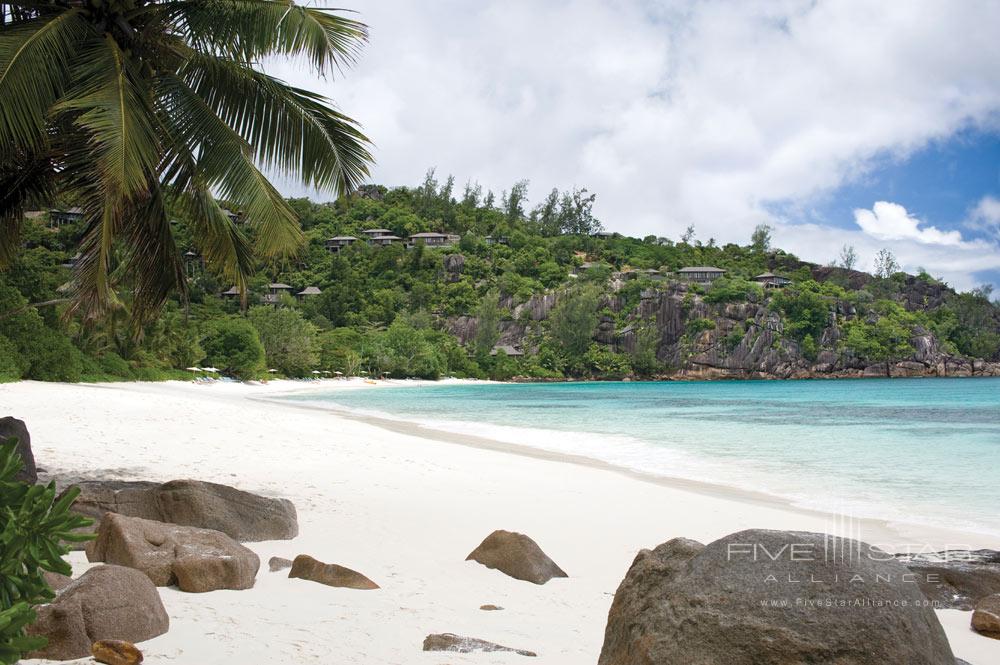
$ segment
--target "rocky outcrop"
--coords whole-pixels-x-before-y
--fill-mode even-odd
[[[54,592],[58,592],[66,588],[72,584],[73,580],[71,577],[50,571],[43,571],[43,577],[46,583]]]
[[[947,609],[972,610],[981,599],[993,594],[1000,594],[1000,552],[992,550],[951,550],[936,553],[906,554],[896,554],[897,558],[916,574],[916,579],[925,597],[935,603],[936,607]]]
[[[121,640],[99,640],[92,645],[91,653],[95,661],[109,665],[137,665],[143,661],[143,654],[134,644]]]
[[[467,556],[466,560],[475,561],[489,568],[498,570],[513,578],[543,585],[554,577],[569,577],[562,569],[544,553],[534,540],[523,534],[501,530],[496,530]]]
[[[536,657],[536,653],[526,650],[507,647],[481,639],[461,636],[449,633],[427,635],[423,643],[423,651],[440,651],[464,653],[483,652],[512,652],[523,656]]]
[[[256,554],[221,532],[158,522],[110,513],[105,515],[96,539],[87,549],[88,559],[126,566],[143,571],[156,586],[177,585],[183,592],[204,592],[222,589],[247,589],[252,587],[260,564]]]
[[[971,622],[972,628],[979,633],[996,639],[1000,639],[1000,594],[995,594],[982,599],[978,602],[974,610]]]
[[[905,566],[865,543],[813,533],[751,530],[729,535],[706,546],[680,538],[639,553],[617,591],[609,615],[599,665],[631,665],[638,662],[686,665],[798,665],[802,663],[837,663],[841,665],[952,665],[955,660],[934,611],[928,606]]]
[[[37,470],[31,446],[31,438],[25,423],[21,420],[10,416],[0,418],[0,443],[12,438],[17,439],[16,451],[21,457],[23,464],[23,469],[15,476],[16,480],[32,484],[37,483]]]
[[[66,660],[91,656],[91,645],[100,640],[124,640],[130,642],[141,642],[165,633],[169,627],[169,620],[156,588],[146,575],[134,569],[106,564],[90,569],[58,596],[52,603],[38,607],[36,621],[28,627],[28,634],[48,638],[48,644],[42,649],[28,654],[28,658],[45,658],[55,660]]]
[[[348,588],[362,590],[371,590],[380,588],[377,584],[359,572],[336,564],[327,564],[307,555],[298,555],[293,562],[288,577],[304,579],[320,583],[328,586]]]
[[[97,521],[96,530],[102,517],[109,512],[127,516],[219,531],[241,542],[251,542],[294,538],[298,533],[297,517],[294,505],[289,500],[264,497],[220,484],[191,480],[175,480],[161,484],[145,482],[91,481],[78,483],[81,493],[74,503],[73,510]]]

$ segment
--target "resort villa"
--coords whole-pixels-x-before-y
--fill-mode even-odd
[[[683,279],[687,281],[704,284],[710,283],[724,275],[726,271],[719,268],[708,266],[694,266],[681,268],[677,274]]]
[[[268,286],[268,293],[264,294],[261,299],[264,304],[278,305],[281,301],[281,296],[285,294],[291,294],[294,288],[289,285],[281,283],[270,283]]]
[[[296,294],[296,298],[300,300],[313,296],[322,295],[322,290],[315,286],[307,286],[301,291]]]
[[[403,241],[401,237],[394,235],[390,233],[385,235],[371,236],[366,239],[367,243],[372,246],[388,246],[398,242]]]
[[[769,272],[764,273],[756,276],[751,280],[761,284],[766,288],[782,288],[792,283],[792,279]]]
[[[366,237],[368,239],[372,239],[377,237],[381,237],[393,235],[393,231],[390,229],[379,228],[381,229],[367,229],[362,232]]]
[[[459,235],[434,232],[423,232],[410,235],[406,245],[412,248],[421,242],[428,247],[448,247],[457,244],[461,239]]]
[[[357,238],[350,236],[336,236],[325,240],[325,246],[328,251],[332,253],[339,253],[344,248],[357,241]]]

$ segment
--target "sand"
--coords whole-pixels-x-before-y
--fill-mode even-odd
[[[71,385],[26,382],[0,385],[0,413],[15,415],[28,423],[38,464],[52,476],[157,480],[197,478],[292,500],[298,508],[301,534],[296,540],[248,544],[263,560],[254,589],[189,595],[167,587],[160,591],[172,622],[169,633],[141,645],[148,663],[237,664],[314,663],[519,663],[522,655],[422,653],[421,642],[429,633],[454,632],[538,652],[538,664],[596,663],[612,596],[637,551],[680,535],[705,542],[750,527],[842,532],[845,526],[831,515],[798,510],[768,498],[712,486],[652,481],[581,460],[519,450],[512,446],[436,434],[414,426],[348,418],[338,414],[263,401],[289,391],[329,388],[317,382],[272,382],[268,385],[169,383]],[[518,581],[463,559],[487,535],[496,528],[526,532],[571,576],[540,586]],[[273,555],[291,558],[301,552],[360,571],[383,587],[376,591],[336,589],[268,572],[266,562]],[[1000,549],[1000,544],[982,536],[863,522],[861,537],[882,544],[922,542],[939,547],[953,542]],[[968,612],[940,611],[940,616],[957,655],[975,665],[1000,664],[1000,642],[971,633]],[[89,566],[81,553],[73,553],[74,575]],[[480,611],[482,604],[502,605],[503,611]],[[354,389],[378,389],[366,383],[353,382]]]

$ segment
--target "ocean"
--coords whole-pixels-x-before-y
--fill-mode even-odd
[[[415,422],[430,428],[588,457],[621,467],[670,478],[682,478],[767,493],[801,507],[860,517],[952,528],[1000,536],[1000,378],[969,379],[886,379],[799,381],[613,382],[533,384],[455,384],[356,390],[332,390],[289,398],[352,412]]]

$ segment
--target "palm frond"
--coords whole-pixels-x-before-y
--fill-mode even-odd
[[[54,108],[56,115],[67,115],[86,138],[86,145],[67,147],[72,152],[85,154],[85,158],[93,162],[99,186],[105,195],[122,203],[127,199],[148,193],[148,185],[157,172],[161,156],[158,138],[157,118],[151,97],[148,82],[144,80],[136,65],[109,34],[102,39],[91,41],[81,52],[73,72],[75,84]]]
[[[92,32],[79,9],[74,8],[7,26],[0,34],[0,154],[7,156],[16,148],[38,151],[46,141],[45,122],[51,105],[62,93],[69,80],[71,64],[78,43]]]
[[[239,63],[210,56],[191,54],[180,73],[195,93],[203,99],[209,108],[240,135],[253,148],[256,161],[265,169],[300,178],[306,184],[319,189],[331,189],[341,194],[352,191],[367,178],[372,157],[368,149],[369,141],[353,120],[333,109],[322,96],[290,86],[283,82]]]
[[[175,155],[166,175],[173,175],[176,186],[201,180],[223,198],[236,204],[256,233],[256,251],[266,257],[289,256],[298,249],[303,239],[297,216],[282,196],[253,163],[252,150],[248,143],[217,116],[207,104],[178,77],[165,75],[159,83],[160,99],[163,105],[160,115],[174,141],[168,153]],[[194,156],[193,165],[184,164],[184,152]]]
[[[208,265],[240,290],[241,294],[246,294],[248,282],[254,271],[254,257],[251,243],[235,223],[226,214],[204,184],[195,183],[180,198],[193,237]]]
[[[132,321],[138,329],[146,322],[151,313],[159,309],[174,289],[184,293],[186,287],[184,269],[171,231],[158,182],[149,183],[150,196],[140,205],[135,207],[123,223],[122,237],[127,248],[127,256],[123,266],[123,273],[129,278],[132,288]]]
[[[52,161],[48,154],[35,154],[22,152],[14,154],[10,160],[0,164],[0,269],[7,267],[20,248],[20,233],[27,206],[42,206],[47,204],[53,196],[55,189],[55,172]]]
[[[367,26],[361,22],[335,13],[331,10],[297,5],[291,0],[188,0],[169,4],[164,11],[169,11],[176,22],[177,28],[196,49],[209,53],[223,54],[246,63],[255,62],[272,55],[305,55],[315,70],[322,73],[354,63],[362,45],[367,41]]]

